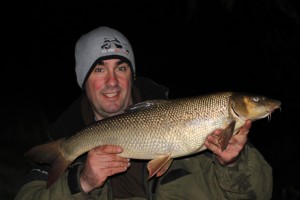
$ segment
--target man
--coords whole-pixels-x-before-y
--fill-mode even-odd
[[[199,154],[174,160],[169,170],[160,178],[147,179],[146,161],[122,158],[117,155],[123,151],[122,147],[114,146],[101,146],[93,149],[76,159],[70,167],[64,172],[63,176],[48,189],[46,187],[49,165],[36,165],[26,178],[25,183],[17,195],[16,199],[123,199],[129,200],[156,199],[265,199],[270,199],[272,191],[272,169],[256,149],[247,143],[247,136],[252,122],[247,121],[238,134],[233,137],[225,151],[220,150],[217,139],[221,130],[217,130],[208,137],[205,144],[209,150]],[[75,50],[77,82],[83,91],[82,96],[71,105],[58,119],[49,130],[50,139],[54,140],[72,135],[77,131],[97,120],[123,113],[129,105],[146,100],[155,99],[167,99],[168,89],[145,78],[135,78],[136,69],[133,52],[130,44],[126,37],[116,30],[106,27],[100,27],[82,36],[78,41]]]

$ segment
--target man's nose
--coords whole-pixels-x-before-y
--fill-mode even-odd
[[[118,80],[116,74],[113,72],[112,72],[108,74],[106,83],[111,86],[114,86],[118,84]]]

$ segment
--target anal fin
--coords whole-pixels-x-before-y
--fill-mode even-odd
[[[170,166],[173,160],[171,157],[172,156],[166,155],[168,156],[163,156],[153,159],[150,161],[149,161],[147,166],[149,174],[148,179],[149,179],[155,175],[158,177],[164,174]]]

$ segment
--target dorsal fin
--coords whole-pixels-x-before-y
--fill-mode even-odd
[[[166,100],[148,100],[146,101],[145,101],[131,105],[124,111],[127,112],[132,112],[148,109],[156,107],[160,105],[169,102]]]

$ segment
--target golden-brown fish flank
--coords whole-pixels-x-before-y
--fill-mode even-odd
[[[160,177],[168,169],[174,158],[192,154],[205,150],[204,142],[207,136],[217,129],[224,129],[224,133],[219,140],[221,148],[225,148],[233,134],[235,134],[247,119],[256,120],[269,116],[275,109],[280,108],[280,101],[271,99],[257,95],[251,95],[232,92],[221,92],[194,97],[165,100],[159,100],[147,101],[131,106],[126,113],[101,120],[94,123],[85,128],[68,138],[64,138],[54,142],[35,146],[25,154],[38,162],[52,164],[49,173],[47,187],[50,187],[62,174],[71,163],[80,155],[88,151],[97,146],[106,145],[120,145],[124,150],[120,156],[137,159],[149,160],[148,166],[149,178],[155,175]]]

